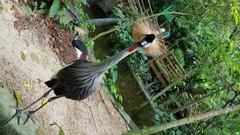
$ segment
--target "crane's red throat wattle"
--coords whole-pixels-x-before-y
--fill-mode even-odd
[[[133,52],[137,51],[137,50],[139,47],[139,45],[135,44],[137,45],[134,45],[128,49],[129,52]]]

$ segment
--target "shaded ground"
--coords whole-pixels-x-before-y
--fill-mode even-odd
[[[13,3],[8,0],[0,0],[4,4],[4,9],[0,13],[0,64],[1,68],[0,73],[0,81],[4,83],[9,88],[20,92],[22,96],[24,105],[28,104],[32,101],[36,99],[49,89],[42,83],[47,80],[57,71],[62,67],[59,57],[54,54],[53,50],[59,54],[65,53],[66,48],[70,48],[70,44],[68,44],[64,47],[54,45],[52,37],[47,31],[54,31],[53,29],[48,29],[44,26],[52,25],[45,22],[38,22],[39,28],[38,26],[29,28],[21,27],[22,29],[20,32],[15,29],[20,27],[21,22],[14,22],[17,20],[10,9]],[[103,134],[101,135],[119,134],[127,130],[127,126],[125,122],[102,91],[97,91],[84,101],[80,102],[73,101],[65,98],[62,98],[54,102],[47,105],[35,115],[37,120],[42,124],[50,135],[56,135],[58,131],[57,126],[48,126],[55,122],[63,128],[66,134],[71,135],[78,135],[87,134],[96,135]],[[62,32],[55,31],[58,36],[68,38],[69,42],[71,40],[71,36],[67,36]],[[71,61],[76,56],[72,56],[65,59],[63,57],[62,61],[67,62]],[[63,42],[59,37],[58,41]],[[27,21],[27,18],[22,19]],[[30,22],[34,22],[32,19]]]
[[[67,32],[62,29],[55,23],[51,21],[48,17],[38,16],[33,17],[25,15],[16,15],[17,20],[14,23],[14,28],[18,30],[20,32],[24,30],[30,30],[35,31],[35,32],[40,40],[40,42],[46,38],[46,36],[49,40],[49,44],[52,49],[52,50],[58,57],[61,63],[70,63],[75,60],[76,60],[76,55],[71,43],[72,41],[72,37],[71,33]],[[17,10],[17,7],[12,7],[12,11],[13,9]]]

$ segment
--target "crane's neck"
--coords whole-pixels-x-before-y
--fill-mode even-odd
[[[129,55],[137,51],[137,50],[140,46],[138,44],[134,44],[134,45],[121,51],[115,55],[108,59],[104,61],[100,64],[102,66],[100,66],[103,72],[104,71],[105,71],[109,69],[116,64]]]
[[[130,47],[125,49],[108,59],[103,61],[104,62],[98,63],[89,63],[84,66],[84,65],[80,65],[83,67],[84,67],[84,72],[82,67],[82,74],[87,74],[91,73],[91,75],[95,75],[95,74],[99,76],[101,74],[102,74],[113,66],[126,57],[131,54],[137,51],[137,49],[141,47],[145,48],[149,46],[153,41],[155,39],[155,35],[153,34],[147,34],[142,40]],[[81,62],[79,63],[81,64]]]

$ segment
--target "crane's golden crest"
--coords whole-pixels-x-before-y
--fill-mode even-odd
[[[160,29],[158,25],[154,25],[154,23],[152,21],[148,20],[143,20],[136,22],[133,26],[133,32],[132,30],[133,36],[133,37],[139,41],[146,35],[149,34],[154,34],[156,37],[152,43],[151,43],[149,47],[145,48],[144,49],[147,55],[153,57],[159,57],[167,53],[168,51],[167,47],[166,47],[162,36],[159,31]]]

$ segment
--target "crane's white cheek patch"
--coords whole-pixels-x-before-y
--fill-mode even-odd
[[[75,52],[76,52],[78,60],[81,56],[82,54],[82,53],[79,49],[75,48]]]

